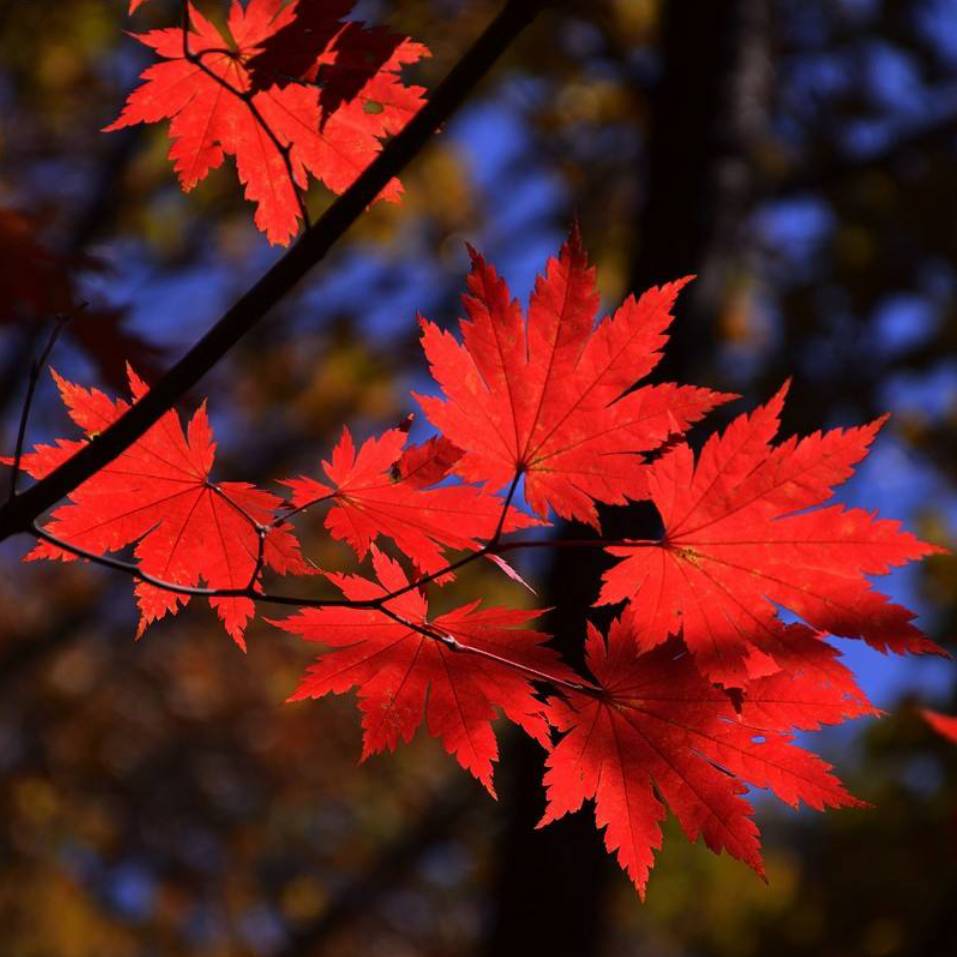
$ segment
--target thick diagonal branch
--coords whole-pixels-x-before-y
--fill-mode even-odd
[[[186,393],[316,265],[353,224],[394,176],[401,172],[486,75],[499,57],[545,4],[545,0],[508,0],[503,9],[434,91],[429,100],[356,181],[268,272],[245,293],[175,366],[170,369],[142,399],[76,455],[0,509],[0,540],[28,530],[41,514],[132,445],[143,434]]]

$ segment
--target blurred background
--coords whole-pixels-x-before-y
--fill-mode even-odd
[[[560,955],[935,957],[953,954],[957,933],[957,751],[922,725],[915,706],[957,710],[957,665],[886,657],[846,641],[841,648],[886,717],[815,736],[814,744],[873,809],[814,815],[755,798],[765,839],[770,884],[669,830],[644,905],[602,848],[589,810],[539,833],[541,751],[504,733],[496,804],[424,734],[395,754],[358,765],[360,725],[349,697],[284,706],[309,653],[261,623],[252,629],[244,658],[199,604],[135,642],[130,582],[86,566],[20,565],[25,541],[0,548],[0,951],[15,957],[114,957]],[[866,463],[839,498],[903,520],[926,538],[954,547],[957,503],[957,0],[581,0],[543,16],[405,176],[406,202],[370,211],[328,260],[203,383],[219,440],[218,477],[260,481],[316,469],[345,422],[362,437],[416,411],[407,391],[425,382],[413,317],[417,309],[447,327],[456,319],[470,240],[495,262],[522,298],[577,216],[597,267],[606,308],[650,284],[694,272],[659,376],[742,393],[744,399],[708,427],[768,397],[788,374],[795,376],[784,433],[862,422],[887,409],[895,413]],[[55,367],[87,383],[119,388],[126,357],[148,377],[180,354],[278,254],[255,230],[229,166],[186,197],[173,179],[161,126],[103,135],[148,59],[127,35],[126,0],[3,0],[0,20],[0,447],[11,451],[29,365],[51,313],[80,298],[90,303],[56,350]],[[357,13],[415,36],[434,52],[410,78],[432,87],[497,9],[485,0],[362,1]],[[956,563],[942,556],[881,583],[939,641],[954,648]],[[577,561],[528,567],[561,645],[574,648],[601,569]],[[69,433],[53,387],[44,379],[31,426],[33,441]],[[472,574],[455,593],[511,603],[531,600],[499,576]],[[349,567],[348,553],[324,540],[319,516],[303,525],[306,551],[325,568]],[[132,22],[133,30],[173,22],[177,3],[154,0]],[[309,198],[315,212],[330,201],[319,188]]]

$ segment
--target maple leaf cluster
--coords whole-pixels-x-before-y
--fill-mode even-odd
[[[224,33],[190,3],[185,25],[154,30],[136,37],[161,59],[142,73],[143,83],[130,95],[119,118],[105,129],[109,132],[137,124],[169,120],[170,156],[183,189],[188,192],[232,155],[247,199],[256,204],[255,223],[272,243],[286,244],[297,232],[305,212],[303,197],[311,176],[336,194],[348,188],[380,151],[383,138],[398,132],[423,103],[424,89],[401,82],[400,69],[428,55],[426,47],[382,28],[344,21],[356,0],[294,0],[286,5],[280,0],[232,1]],[[394,202],[401,196],[401,184],[393,178],[379,197]],[[144,0],[131,0],[130,13],[134,13]]]
[[[576,229],[537,281],[525,313],[495,269],[473,250],[458,336],[422,318],[422,342],[437,394],[415,396],[437,433],[418,445],[399,427],[357,444],[347,428],[318,473],[284,479],[285,498],[242,482],[213,482],[214,441],[203,406],[185,428],[173,411],[54,511],[29,559],[99,557],[132,545],[141,626],[178,611],[192,595],[206,595],[238,645],[258,603],[270,603],[262,576],[317,573],[302,555],[293,522],[304,511],[323,509],[329,534],[372,563],[373,574],[322,572],[342,597],[282,599],[301,608],[272,624],[326,649],[291,697],[302,700],[357,689],[364,733],[363,758],[409,740],[421,724],[494,795],[492,773],[498,750],[492,721],[501,712],[547,749],[545,825],[591,800],[606,843],[642,895],[668,808],[686,833],[761,870],[759,836],[745,792],[766,788],[786,803],[817,808],[859,806],[822,759],[793,743],[793,733],[876,713],[827,637],[857,638],[882,652],[940,653],[913,623],[913,614],[873,589],[869,579],[938,550],[873,513],[825,503],[865,456],[882,422],[774,442],[787,389],[709,438],[697,456],[684,439],[689,427],[735,396],[675,383],[641,384],[660,359],[677,296],[687,279],[651,289],[599,320],[596,278]],[[530,624],[540,612],[469,604],[430,616],[428,588],[445,586],[463,565],[486,556],[517,578],[502,556],[523,547],[563,544],[546,530],[559,518],[587,522],[612,561],[595,602],[620,608],[606,635],[583,621],[587,673],[572,670]],[[601,539],[598,506],[650,501],[661,516],[659,539]],[[88,439],[120,417],[128,404],[55,378],[69,413]],[[40,479],[82,447],[82,438],[39,447],[22,458],[21,468]],[[146,386],[131,372],[132,401],[142,397]]]

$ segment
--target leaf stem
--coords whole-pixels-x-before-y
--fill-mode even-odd
[[[459,641],[455,636],[438,630],[428,625],[419,624],[407,619],[387,607],[381,607],[380,612],[398,623],[422,635],[440,643],[453,652],[474,655],[512,669],[520,671],[539,681],[564,689],[584,694],[597,695],[602,690],[591,684],[573,681],[556,676],[497,654],[491,651]]]

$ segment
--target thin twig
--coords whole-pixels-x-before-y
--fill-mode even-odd
[[[164,591],[191,596],[213,598],[246,597],[262,603],[313,608],[342,607],[365,609],[381,609],[385,604],[421,588],[442,576],[474,562],[485,555],[523,549],[546,548],[602,548],[611,546],[660,547],[662,543],[652,540],[610,540],[594,539],[572,540],[521,540],[476,550],[432,573],[423,576],[400,588],[373,599],[328,599],[302,595],[284,595],[258,590],[250,585],[239,588],[211,588],[199,586],[188,586],[160,579],[145,572],[136,564],[94,552],[60,538],[37,524],[29,530],[36,537],[65,552],[100,566],[126,574]]]
[[[314,608],[342,607],[374,610],[426,637],[439,642],[452,651],[477,655],[505,667],[513,668],[558,688],[589,694],[599,694],[600,690],[591,685],[557,677],[490,651],[463,643],[449,633],[440,631],[429,625],[410,621],[389,606],[391,602],[489,554],[525,548],[556,547],[606,547],[610,544],[644,546],[659,544],[648,540],[641,541],[589,539],[567,540],[526,540],[504,543],[500,541],[522,473],[519,469],[511,481],[492,537],[481,547],[440,569],[372,599],[318,599],[307,596],[276,595],[259,590],[257,582],[263,569],[265,544],[269,531],[275,526],[262,524],[214,483],[207,481],[207,487],[226,501],[248,522],[257,535],[258,549],[253,569],[246,587],[226,589],[179,585],[156,578],[132,563],[108,557],[69,543],[34,524],[32,530],[35,536],[64,551],[99,565],[127,574],[156,588],[183,595],[212,598],[242,597],[265,603]]]
[[[288,522],[293,517],[317,505],[335,498],[339,495],[337,491],[332,491],[323,495],[310,500],[298,506],[286,506],[287,510],[281,515],[276,517],[272,523],[275,528]]]
[[[264,603],[309,608],[339,607],[374,610],[430,639],[440,642],[451,651],[472,654],[524,673],[558,688],[586,694],[599,694],[600,690],[591,685],[557,677],[490,651],[463,643],[449,633],[439,631],[428,625],[410,621],[390,607],[390,603],[440,577],[477,560],[487,554],[523,548],[556,547],[605,547],[609,544],[625,544],[643,546],[659,544],[648,540],[631,542],[627,540],[605,541],[600,539],[564,540],[527,540],[505,543],[499,541],[521,475],[519,471],[510,485],[494,535],[485,545],[441,569],[373,599],[319,599],[308,596],[280,595],[260,591],[256,584],[263,568],[265,543],[270,527],[258,522],[212,482],[209,487],[237,509],[257,532],[258,552],[252,573],[246,587],[230,589],[186,586],[156,578],[132,563],[102,555],[65,541],[35,524],[31,530],[37,538],[75,556],[128,575],[161,590],[193,597],[220,598],[241,597]]]
[[[53,324],[45,346],[31,364],[26,393],[19,421],[8,496],[8,503],[13,501],[16,496],[28,423],[40,375],[63,329],[70,317],[65,314],[59,314],[53,318]],[[85,308],[84,303],[79,309]]]
[[[137,565],[93,552],[63,540],[38,526],[34,526],[33,533],[38,539],[94,564],[124,573],[135,579],[162,590],[191,597],[220,598],[247,598],[258,602],[316,608],[341,607],[356,609],[372,609],[426,637],[439,642],[453,652],[471,654],[524,673],[538,680],[560,688],[586,694],[598,694],[601,690],[591,685],[564,679],[481,648],[463,643],[450,634],[409,620],[389,607],[389,603],[409,590],[405,588],[371,599],[362,600],[342,599],[315,599],[305,596],[278,596],[256,590],[256,572],[245,587],[229,589],[181,585],[159,579],[145,572]],[[264,529],[260,537],[260,560],[265,537]],[[470,557],[471,561],[483,553],[475,552]],[[257,561],[257,569],[261,567],[261,561]]]
[[[499,665],[524,672],[536,680],[561,688],[584,694],[596,695],[603,693],[596,686],[564,679],[497,654],[486,649],[464,643],[448,632],[442,632],[427,624],[419,624],[408,619],[384,605],[380,610],[382,614],[419,634],[438,642],[453,652],[473,655],[493,662]]]
[[[214,589],[196,586],[187,586],[159,579],[142,570],[138,565],[97,553],[61,539],[42,527],[34,525],[31,531],[35,537],[65,552],[100,566],[124,573],[137,580],[142,581],[164,591],[189,596],[215,598],[242,597],[253,597],[247,587],[236,589]]]

